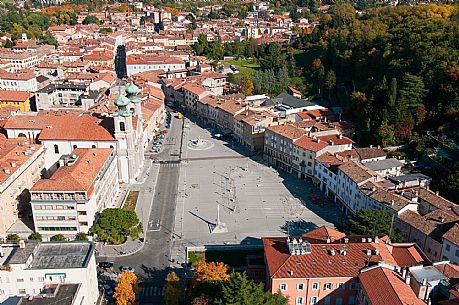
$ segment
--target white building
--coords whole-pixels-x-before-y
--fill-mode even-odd
[[[26,91],[30,92],[34,92],[38,90],[38,86],[35,74],[31,70],[24,71],[20,73],[11,73],[0,69],[0,90]]]
[[[166,56],[161,56],[141,55],[135,54],[133,55],[128,55],[126,61],[127,73],[128,77],[141,72],[155,70],[166,71],[170,70],[171,71],[181,70],[185,69],[185,62],[179,58]]]
[[[41,179],[30,189],[35,231],[40,233],[46,239],[59,233],[73,239],[78,232],[88,233],[94,222],[96,213],[114,205],[113,201],[119,189],[118,167],[113,149],[89,148],[77,148],[69,155],[63,155],[59,161],[59,167],[49,179]]]
[[[401,173],[401,168],[402,168],[404,164],[400,161],[395,158],[390,158],[388,159],[379,160],[375,161],[365,162],[365,166],[373,170],[380,175],[384,177],[399,176]]]
[[[96,304],[99,295],[94,250],[94,244],[87,242],[57,243],[42,243],[30,242],[26,244],[22,240],[18,245],[6,244],[0,245],[0,303],[17,296],[23,297],[22,304],[27,304],[28,300],[34,300],[34,305],[68,304],[89,305]]]
[[[459,264],[459,223],[457,223],[443,235],[442,254],[442,260],[448,260],[452,263],[455,264]]]

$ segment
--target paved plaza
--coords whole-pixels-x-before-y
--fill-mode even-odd
[[[292,175],[279,173],[274,169],[264,164],[260,157],[250,158],[240,154],[232,144],[212,137],[211,132],[198,126],[190,121],[185,129],[183,159],[181,166],[174,232],[182,238],[175,242],[177,247],[196,245],[254,243],[253,237],[295,235],[323,225],[332,226],[340,220],[342,216],[336,205],[330,202],[321,207],[311,201],[310,196],[323,195],[309,182],[300,180]],[[217,224],[217,206],[220,206],[220,223],[224,223],[227,231],[223,233],[211,233]],[[199,139],[202,144],[200,150],[198,145],[191,146]]]

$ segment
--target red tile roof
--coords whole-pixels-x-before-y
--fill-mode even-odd
[[[447,240],[457,246],[459,246],[459,223],[457,223],[443,235],[443,238]]]
[[[30,94],[27,92],[22,91],[4,90],[0,90],[0,101],[5,101],[20,102],[24,102],[29,98]]]
[[[302,235],[304,237],[310,239],[312,239],[323,242],[327,240],[328,238],[333,242],[343,238],[347,235],[334,229],[329,227],[323,226],[308,232]]]
[[[107,118],[99,119],[99,118],[87,115],[82,116],[69,115],[65,116],[52,116],[47,118],[44,127],[39,136],[39,141],[48,140],[81,140],[104,141],[114,141],[113,118]]]
[[[102,167],[110,157],[112,150],[111,148],[78,148],[71,152],[79,157],[73,165],[59,167],[49,179],[41,179],[32,187],[31,192],[38,191],[87,191],[91,190],[95,179]]]
[[[372,269],[363,271],[359,276],[361,287],[372,305],[408,305],[406,304],[415,305],[425,305],[425,303],[417,297],[409,285],[405,283],[401,277],[395,272],[381,267],[377,267]]]
[[[288,125],[274,125],[267,127],[267,129],[286,138],[293,140],[295,140],[301,138],[305,133],[305,131],[301,129],[291,125],[287,124]]]

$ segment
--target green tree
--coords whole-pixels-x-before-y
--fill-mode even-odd
[[[20,239],[18,235],[16,234],[8,234],[6,240],[10,242],[18,242]]]
[[[242,84],[242,93],[247,96],[253,95],[254,85],[252,80],[249,75],[243,75],[241,80]]]
[[[80,241],[88,241],[88,239],[87,234],[83,232],[78,232],[80,233],[76,234],[75,240]]]
[[[52,236],[50,239],[51,241],[56,242],[66,241],[67,239],[64,235],[60,234],[59,234]]]
[[[391,232],[392,215],[390,212],[383,210],[378,210],[362,209],[357,212],[349,221],[349,226],[343,230],[349,234],[380,236],[391,234],[391,241],[400,241],[400,237],[393,229]]]
[[[42,36],[41,40],[43,44],[49,45],[53,45],[57,47],[58,45],[58,43],[54,36],[48,31]]]
[[[180,279],[175,272],[172,272],[167,275],[166,280],[165,300],[165,304],[168,305],[176,305],[180,304],[182,297],[182,289],[180,283]]]
[[[198,41],[195,43],[193,47],[196,54],[197,55],[203,55],[208,50],[208,46],[207,35],[203,33],[200,33],[198,37]]]
[[[123,243],[129,235],[133,239],[137,239],[142,231],[142,225],[134,211],[128,211],[117,208],[109,208],[102,211],[93,227],[91,228],[91,232],[97,235],[97,238],[101,241],[117,244]]]
[[[237,273],[233,273],[229,281],[224,282],[222,289],[222,297],[214,303],[224,305],[228,304],[247,305],[260,305],[264,304],[281,305],[288,305],[288,299],[280,294],[273,294],[263,291],[263,284],[258,284],[248,279],[245,274]]]
[[[391,124],[390,126],[387,120],[384,120],[381,125],[378,131],[378,134],[381,140],[382,145],[385,147],[389,146],[394,144],[394,128]]]
[[[93,15],[89,15],[85,17],[85,18],[82,22],[82,24],[86,25],[91,24],[95,24],[99,25],[103,23],[103,22]]]
[[[42,235],[38,232],[34,232],[30,234],[28,238],[30,240],[42,241]]]

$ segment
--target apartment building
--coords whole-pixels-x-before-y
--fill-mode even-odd
[[[118,171],[114,150],[107,148],[77,148],[69,155],[63,155],[59,161],[59,166],[49,179],[42,179],[36,182],[30,191],[31,197],[31,203],[35,227],[35,231],[40,233],[46,239],[59,233],[72,238],[79,232],[87,233],[93,224],[96,213],[114,205],[113,200],[119,190]]]
[[[23,91],[33,92],[37,91],[38,87],[37,80],[35,75],[33,71],[29,70],[22,70],[16,73],[8,72],[4,70],[0,70],[0,90],[4,90]]]
[[[383,178],[375,173],[375,172],[367,168],[363,165],[354,161],[349,161],[338,167],[338,177],[337,190],[336,194],[346,214],[350,213],[354,214],[365,207],[365,201],[360,191],[360,186],[367,182],[378,182],[383,180]]]
[[[360,286],[359,275],[363,268],[383,262],[395,266],[399,271],[403,267],[415,266],[427,261],[425,257],[415,244],[386,244],[387,238],[381,239],[364,236],[348,236],[331,228],[321,227],[304,234],[300,237],[288,237],[262,238],[265,254],[267,273],[266,288],[273,293],[280,292],[289,297],[289,304],[294,305],[317,304],[357,304],[357,297]]]
[[[24,138],[12,139],[7,139],[2,135],[0,135],[0,216],[0,237],[5,237],[9,228],[19,220],[19,213],[23,213],[27,209],[28,201],[28,191],[39,178],[44,167],[44,146],[37,144],[32,144]]]
[[[205,88],[197,84],[191,83],[185,83],[182,87],[181,85],[181,90],[183,93],[183,105],[186,109],[192,113],[196,114],[197,112],[197,102],[207,96],[212,95],[212,93]]]
[[[304,136],[293,142],[293,156],[292,165],[293,171],[297,174],[298,178],[303,179],[314,176],[315,168],[314,170],[315,163],[315,159],[321,155],[327,152],[333,153],[352,149],[353,141],[350,139],[339,134],[335,134],[320,136],[312,136],[309,134]]]
[[[457,252],[459,245],[456,235],[458,231],[456,227],[459,225],[459,215],[452,211],[444,211],[439,209],[422,216],[415,211],[410,210],[399,215],[394,226],[404,235],[404,240],[408,242],[415,242],[424,252],[431,261],[438,261],[448,259],[456,263],[459,259],[459,251]]]
[[[343,164],[345,160],[337,154],[332,154],[327,152],[315,158],[314,178],[319,182],[318,185],[321,191],[322,191],[330,198],[336,202],[337,184],[338,184],[337,180],[338,170],[339,166]]]
[[[17,244],[0,244],[0,302],[7,304],[29,304],[40,305],[64,304],[94,305],[99,297],[94,244],[89,242],[55,243],[41,243],[29,241],[28,243],[22,241]],[[12,302],[16,299],[16,303]]]
[[[97,91],[93,91],[89,90],[89,85],[81,84],[50,84],[36,92],[36,104],[38,110],[48,110],[54,108],[77,108],[87,110],[95,105],[103,96],[103,94]]]
[[[128,55],[126,61],[127,71],[127,75],[130,76],[141,72],[153,70],[172,71],[181,70],[185,69],[185,62],[178,58],[170,56],[159,56],[134,54],[132,55]]]
[[[385,159],[381,160],[365,162],[365,166],[376,172],[378,174],[386,178],[393,176],[399,176],[401,173],[401,168],[402,168],[404,164],[402,162],[395,158],[388,158],[390,159]]]
[[[39,58],[35,52],[15,52],[8,49],[3,49],[0,53],[0,60],[7,61],[10,65],[10,72],[15,72],[20,71],[24,69],[28,69],[33,67],[39,63]]]
[[[293,142],[301,138],[305,133],[305,131],[290,124],[283,125],[273,125],[266,128],[264,138],[264,159],[270,164],[281,169],[282,170],[288,172],[292,172],[293,146]]]

